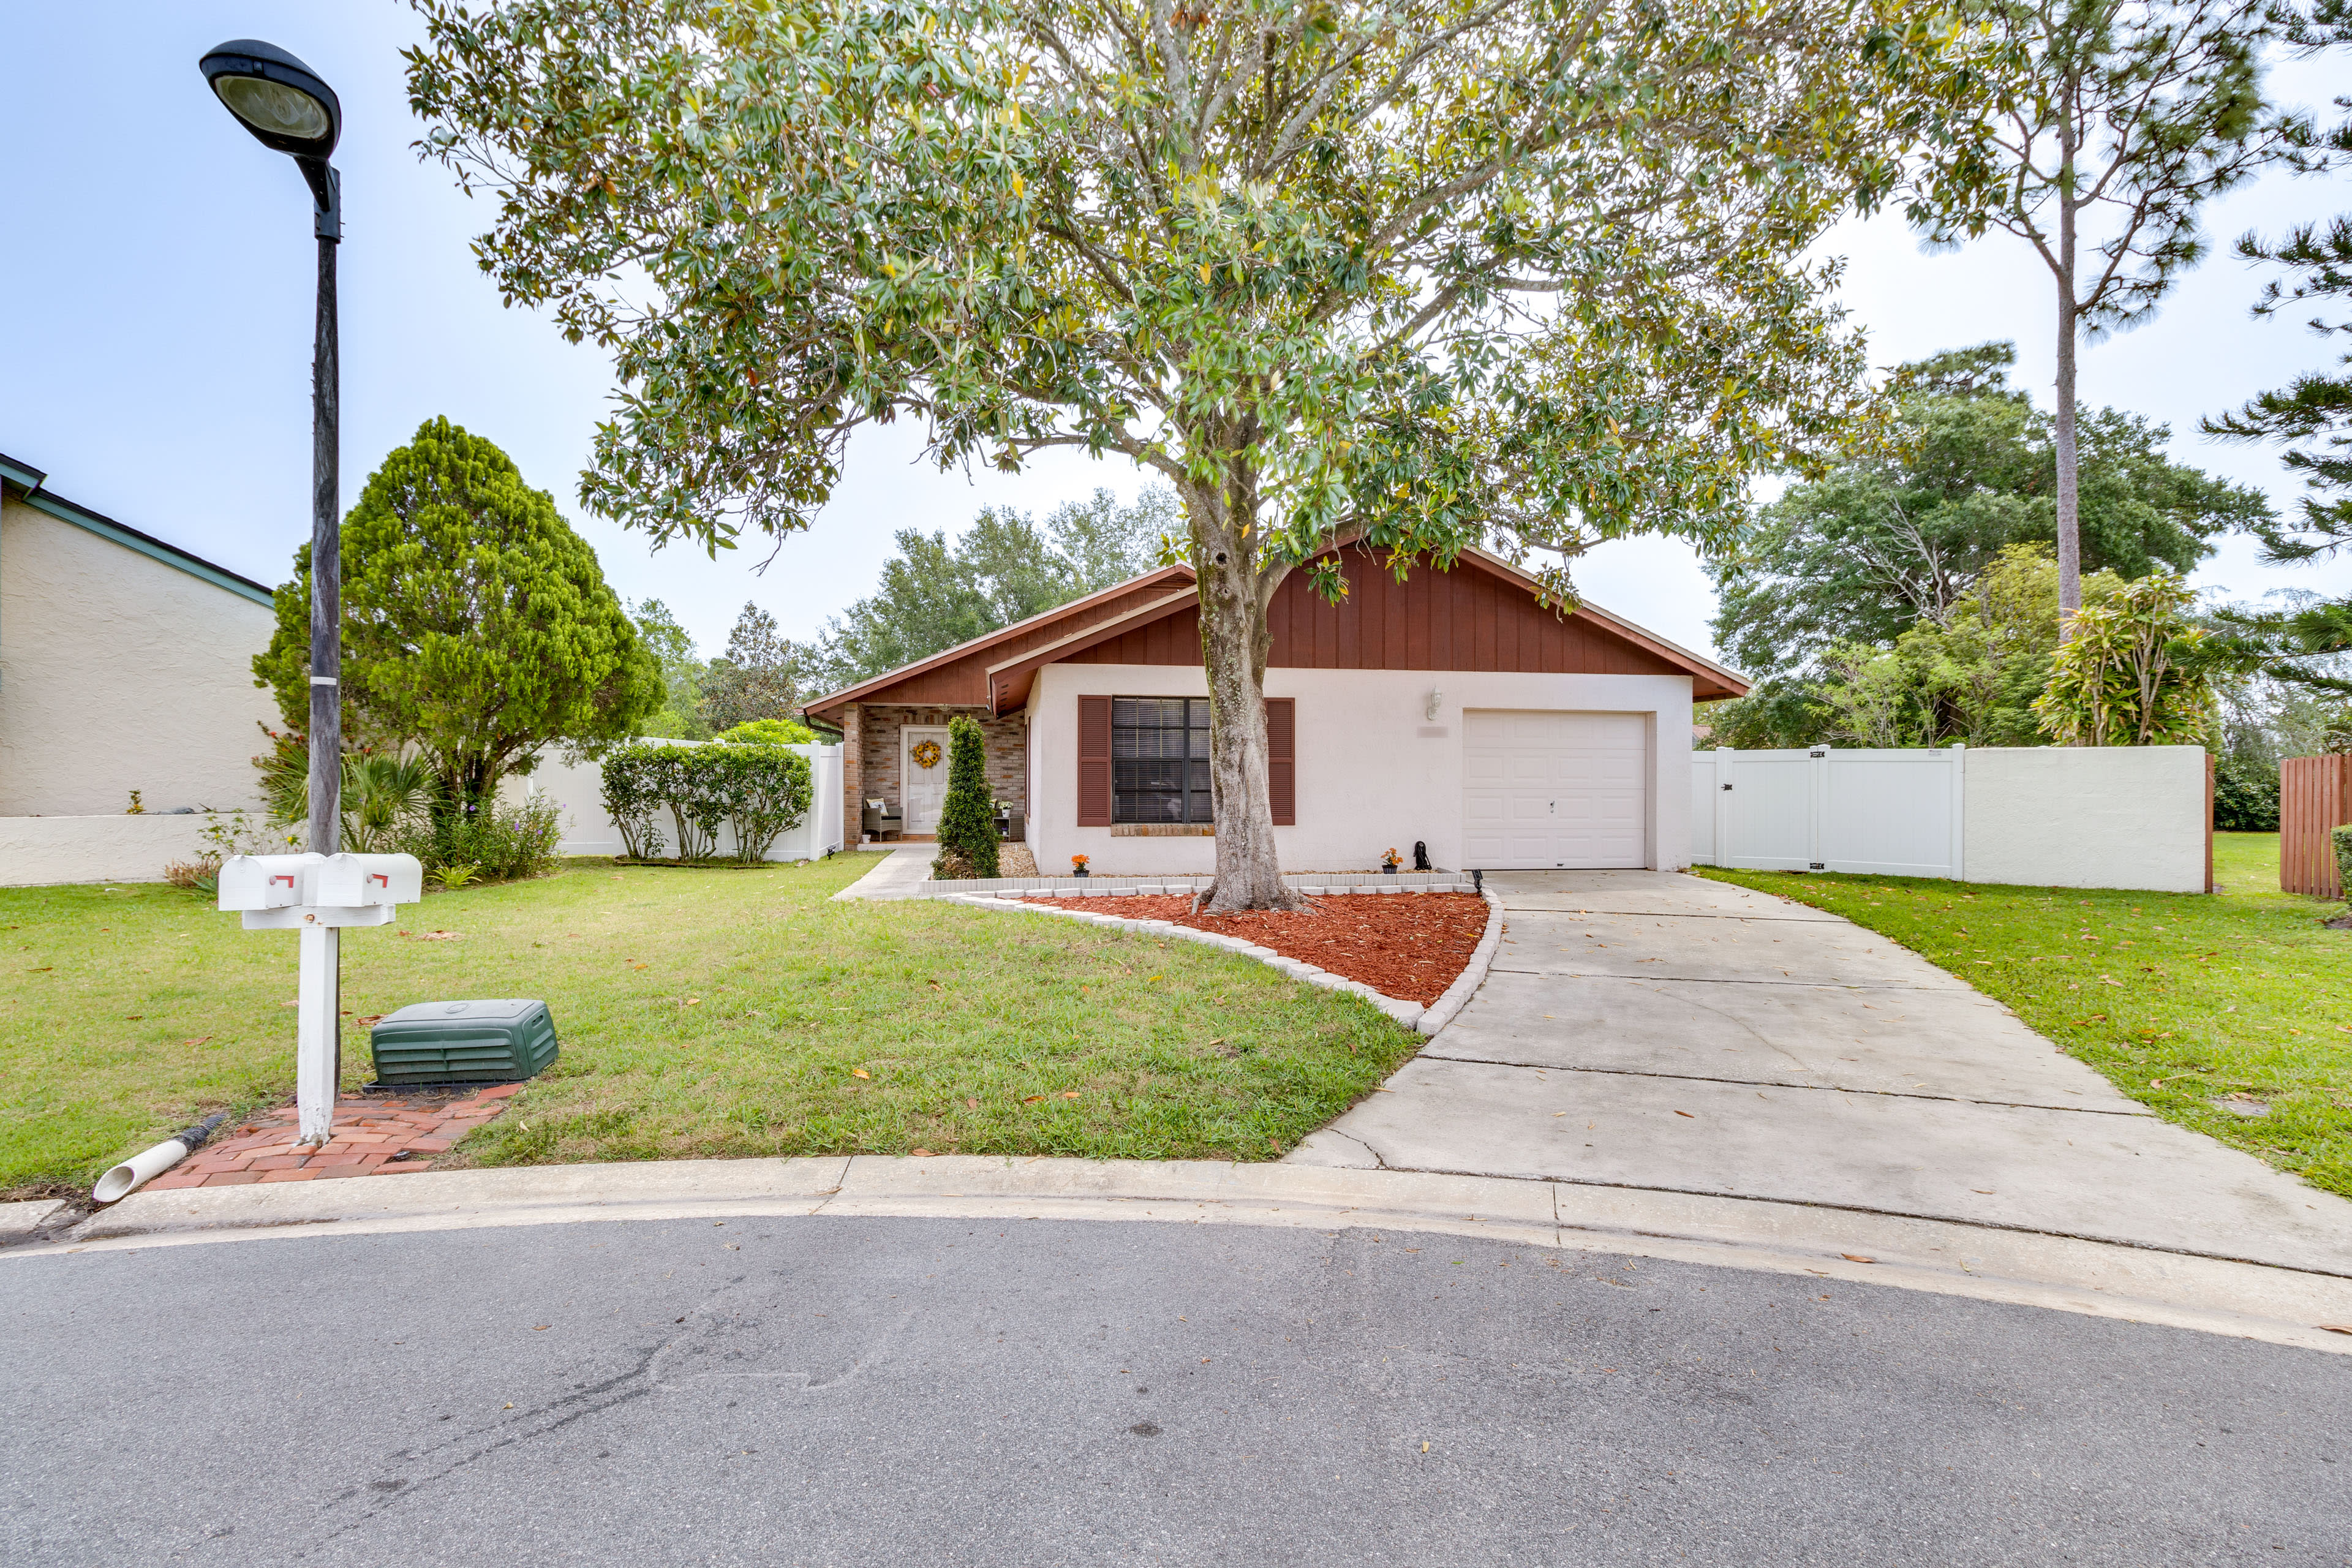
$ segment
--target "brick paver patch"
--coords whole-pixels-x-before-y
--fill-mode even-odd
[[[424,1170],[469,1131],[499,1114],[522,1084],[511,1082],[467,1091],[411,1091],[402,1094],[350,1096],[338,1100],[329,1142],[321,1149],[302,1148],[294,1142],[299,1120],[291,1104],[247,1120],[145,1185],[147,1190],[232,1185],[396,1173]]]

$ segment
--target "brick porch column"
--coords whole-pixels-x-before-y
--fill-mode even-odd
[[[862,831],[863,790],[861,705],[854,703],[848,706],[843,720],[843,844],[853,849],[860,841]]]

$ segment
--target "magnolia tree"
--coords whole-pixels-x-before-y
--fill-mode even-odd
[[[1935,42],[1872,0],[519,0],[486,8],[417,0],[428,40],[406,55],[425,149],[497,205],[478,253],[510,302],[550,310],[569,335],[611,350],[625,388],[582,484],[586,504],[652,536],[718,548],[802,528],[830,493],[860,426],[913,417],[942,466],[982,460],[1007,469],[1052,447],[1121,456],[1166,478],[1184,512],[1171,549],[1196,570],[1212,721],[1217,910],[1286,904],[1274,847],[1262,687],[1270,597],[1293,570],[1334,599],[1348,590],[1331,546],[1360,538],[1399,576],[1483,542],[1535,563],[1567,606],[1570,561],[1599,540],[1652,531],[1717,545],[1741,521],[1747,475],[1798,462],[1845,426],[1860,354],[1821,298],[1832,275],[1797,259],[1840,208],[1887,188],[1901,148],[1937,130],[1936,93],[1965,93],[1966,73],[1927,68]]]

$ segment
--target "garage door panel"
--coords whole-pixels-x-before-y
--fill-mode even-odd
[[[1636,868],[1646,864],[1648,828],[1648,721],[1646,715],[1533,710],[1472,710],[1465,713],[1465,852],[1467,864],[1487,868]]]

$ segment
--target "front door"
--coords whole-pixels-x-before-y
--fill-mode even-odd
[[[950,773],[947,758],[950,731],[946,726],[909,726],[900,729],[903,832],[908,835],[935,835],[944,800]]]

